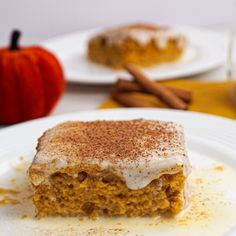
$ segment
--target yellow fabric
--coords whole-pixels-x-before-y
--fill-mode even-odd
[[[160,83],[178,88],[181,88],[189,90],[193,92],[193,100],[189,107],[189,111],[194,111],[208,113],[222,116],[234,119],[236,119],[236,105],[233,103],[232,98],[231,89],[233,85],[228,82],[205,82],[193,80],[188,80],[171,80],[162,82]],[[98,108],[102,109],[123,107],[118,103],[109,98]],[[159,101],[155,97],[148,95],[141,94],[137,94],[137,96],[142,96],[143,99],[154,102],[157,107],[166,108],[166,105]],[[235,97],[236,95],[236,88],[235,90]]]

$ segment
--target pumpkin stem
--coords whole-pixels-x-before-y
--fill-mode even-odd
[[[18,42],[19,38],[21,34],[22,33],[18,30],[14,30],[11,35],[10,48],[10,50],[17,50],[19,49]]]

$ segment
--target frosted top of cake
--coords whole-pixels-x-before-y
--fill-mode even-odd
[[[178,47],[182,48],[185,46],[186,42],[186,38],[183,34],[172,28],[168,27],[158,27],[153,25],[145,24],[133,24],[135,25],[131,25],[120,27],[112,28],[104,31],[94,36],[91,40],[93,40],[99,37],[106,41],[107,45],[122,44],[126,39],[130,38],[134,40],[140,44],[140,45],[144,45],[148,44],[151,40],[155,40],[154,41],[159,48],[165,48],[167,44],[168,41],[172,39],[176,41]]]
[[[152,180],[157,178],[166,173],[173,174],[182,171],[186,177],[189,172],[189,162],[186,151],[183,130],[182,126],[172,122],[159,121],[138,119],[139,120],[119,121],[67,122],[60,124],[53,128],[45,132],[39,140],[35,157],[29,171],[29,177],[34,185],[38,185],[48,178],[49,176],[63,168],[75,166],[79,164],[87,166],[93,164],[97,165],[102,169],[111,169],[114,173],[125,181],[129,189],[137,189],[142,188],[149,184]]]

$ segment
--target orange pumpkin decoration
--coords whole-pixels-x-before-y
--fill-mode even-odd
[[[28,120],[45,116],[49,114],[63,93],[65,87],[65,83],[62,68],[60,64],[54,55],[41,47],[18,47],[18,40],[20,36],[20,31],[13,31],[11,38],[11,43],[9,48],[0,48],[0,124],[11,124]]]

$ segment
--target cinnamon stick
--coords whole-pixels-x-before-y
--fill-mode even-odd
[[[187,104],[177,96],[170,90],[168,89],[164,86],[151,80],[144,74],[135,66],[128,63],[125,67],[128,72],[133,76],[136,82],[142,86],[142,88],[156,96],[165,103],[172,108],[177,109],[186,110],[187,108]]]
[[[132,93],[129,92],[125,93],[126,92],[121,93],[113,91],[111,94],[112,99],[113,99],[119,103],[125,106],[130,107],[156,107],[155,104],[141,99],[136,96]]]
[[[137,83],[123,78],[119,78],[115,85],[115,89],[116,87],[117,91],[124,92],[136,92],[149,93]],[[170,90],[177,96],[184,101],[184,102],[189,103],[192,101],[192,94],[190,91],[186,90],[163,85],[165,87]]]

